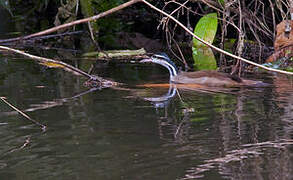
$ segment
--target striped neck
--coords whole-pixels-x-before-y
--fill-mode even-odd
[[[157,54],[151,57],[153,63],[159,64],[167,68],[169,72],[170,76],[170,79],[171,81],[174,77],[178,75],[178,71],[179,72],[177,67],[173,61],[171,61],[169,57],[165,54],[161,55]]]

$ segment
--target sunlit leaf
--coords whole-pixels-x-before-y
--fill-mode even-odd
[[[39,64],[46,66],[50,68],[66,68],[62,65],[57,63],[49,62],[40,62]]]
[[[192,50],[193,52],[194,68],[197,70],[215,70],[217,67],[217,65],[215,57],[211,49],[206,47],[196,48],[194,46]]]
[[[217,17],[217,13],[211,13],[202,17],[198,22],[194,30],[194,34],[198,36],[198,37],[211,44],[213,41],[217,31],[218,22]],[[206,46],[203,44],[199,41],[197,39],[193,38],[193,47]]]

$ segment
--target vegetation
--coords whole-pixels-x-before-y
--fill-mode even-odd
[[[33,60],[39,64],[22,62],[27,58],[19,58],[14,62],[9,58],[3,57],[1,63],[0,83],[2,87],[0,102],[5,103],[1,107],[3,143],[1,168],[4,176],[14,177],[11,168],[15,169],[15,177],[23,177],[17,173],[39,174],[36,179],[66,174],[68,178],[84,176],[84,172],[80,167],[80,161],[87,164],[84,170],[95,169],[90,176],[99,180],[100,174],[104,174],[108,179],[146,177],[163,174],[162,170],[173,172],[169,167],[170,162],[176,161],[174,169],[183,167],[187,178],[204,178],[208,173],[212,179],[217,171],[225,178],[232,177],[245,177],[252,174],[256,177],[269,176],[277,171],[270,172],[276,163],[281,177],[289,177],[292,173],[286,171],[289,167],[292,127],[291,103],[292,85],[285,76],[269,77],[263,81],[274,87],[238,88],[207,87],[197,84],[174,84],[168,82],[164,84],[142,84],[145,74],[153,81],[159,79],[162,69],[131,64],[139,60],[154,57],[153,53],[164,52],[179,64],[182,70],[220,69],[233,74],[226,76],[240,83],[245,79],[237,77],[257,66],[272,71],[293,75],[293,72],[285,72],[292,63],[293,21],[289,21],[292,4],[289,0],[189,0],[182,1],[144,0],[21,0],[14,1],[0,0],[1,4],[15,27],[15,33],[8,33],[10,39],[0,39],[1,57],[11,53],[21,55]],[[37,133],[34,127],[23,124],[16,115],[18,113],[42,129],[43,134]],[[248,170],[235,173],[235,164],[240,164],[239,169]],[[128,164],[131,168],[118,168],[118,176],[115,171],[119,166]],[[168,66],[175,76],[177,68],[173,66]],[[70,72],[51,70],[46,68],[59,68]],[[135,176],[129,177],[124,174],[135,171]],[[82,75],[85,79],[71,77],[75,74]],[[161,179],[171,179],[175,177],[172,173],[166,173],[170,178]],[[22,140],[26,141],[19,148],[15,148]],[[133,168],[133,160],[140,166]],[[251,174],[251,169],[262,170]],[[97,169],[101,164],[105,164],[105,168]],[[113,80],[106,80],[109,74]],[[35,173],[44,171],[49,174]],[[9,120],[18,120],[12,124]],[[22,148],[29,148],[21,152]]]
[[[215,44],[222,49],[226,49],[230,45],[230,51],[241,57],[246,57],[253,60],[258,63],[264,63],[264,60],[273,52],[267,50],[269,46],[273,46],[277,24],[290,18],[288,14],[293,13],[292,0],[279,0],[275,1],[267,0],[240,1],[220,0],[216,1],[196,0],[190,0],[183,2],[171,1],[167,2],[159,1],[155,1],[154,5],[168,14],[181,20],[190,29],[195,26],[194,33],[207,42],[211,44],[216,36]],[[240,61],[235,62],[234,59],[228,58],[221,52],[215,55],[220,57],[217,63],[211,50],[198,50],[199,41],[193,38],[193,46],[191,45],[191,35],[178,28],[178,23],[171,22],[169,18],[162,17],[158,19],[159,14],[153,13],[152,7],[148,9],[140,4],[137,4],[128,9],[128,11],[120,11],[113,16],[108,16],[86,26],[90,33],[91,38],[98,49],[115,49],[119,48],[121,37],[119,34],[132,30],[145,23],[144,19],[151,19],[149,26],[155,30],[156,26],[162,27],[162,34],[161,39],[165,38],[168,49],[162,51],[168,51],[178,59],[188,68],[192,56],[195,62],[194,69],[215,69],[217,64],[220,68],[240,74],[246,66]],[[21,31],[26,33],[35,32],[50,27],[71,22],[81,18],[88,17],[104,12],[125,2],[121,0],[113,0],[107,1],[103,0],[61,1],[53,0],[31,1],[12,1],[10,5],[8,0],[1,0],[1,5],[23,24],[29,24],[17,27],[25,27]],[[148,34],[148,32],[142,30],[137,33]],[[156,49],[152,52],[161,51],[163,49]],[[131,48],[140,48],[132,44]],[[231,48],[230,42],[235,41]],[[140,13],[139,19],[134,19]],[[126,34],[122,38],[125,41]],[[207,55],[202,55],[204,51]],[[203,59],[207,59],[201,62],[199,61]],[[140,0],[136,0],[135,2],[140,2]],[[72,26],[74,30],[77,27]]]

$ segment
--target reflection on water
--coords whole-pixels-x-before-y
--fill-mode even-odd
[[[0,102],[0,144],[0,179],[138,179],[288,179],[292,179],[292,129],[292,89],[286,79],[277,82],[287,84],[287,88],[276,87],[235,89],[231,92],[213,92],[172,86],[168,87],[137,87],[132,85],[114,89],[89,90],[82,86],[83,79],[58,70],[40,70],[39,65],[9,61],[0,61],[0,80],[1,96],[5,96],[9,101],[20,109],[26,110],[29,115],[47,126],[47,130],[43,132],[36,126],[27,121],[4,104]],[[116,77],[114,69],[108,76]],[[119,80],[128,79],[123,76]],[[276,78],[271,81],[276,83]]]

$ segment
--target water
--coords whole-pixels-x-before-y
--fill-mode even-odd
[[[292,88],[288,79],[267,77],[265,81],[278,87],[236,89],[231,92],[212,93],[193,90],[178,89],[180,97],[174,89],[166,87],[138,87],[134,85],[144,82],[151,83],[154,78],[166,83],[166,76],[157,76],[166,73],[153,67],[146,67],[149,74],[143,73],[141,66],[133,65],[123,65],[105,69],[105,75],[126,84],[122,87],[111,88],[92,91],[82,86],[84,79],[61,70],[45,69],[36,64],[19,59],[15,60],[2,58],[0,62],[0,96],[5,96],[9,102],[27,113],[33,119],[47,126],[46,131],[42,131],[39,127],[15,112],[3,102],[0,103],[0,157],[0,179],[71,179],[81,179],[85,180],[98,179],[210,179],[292,179],[292,149],[293,145],[292,134]]]

